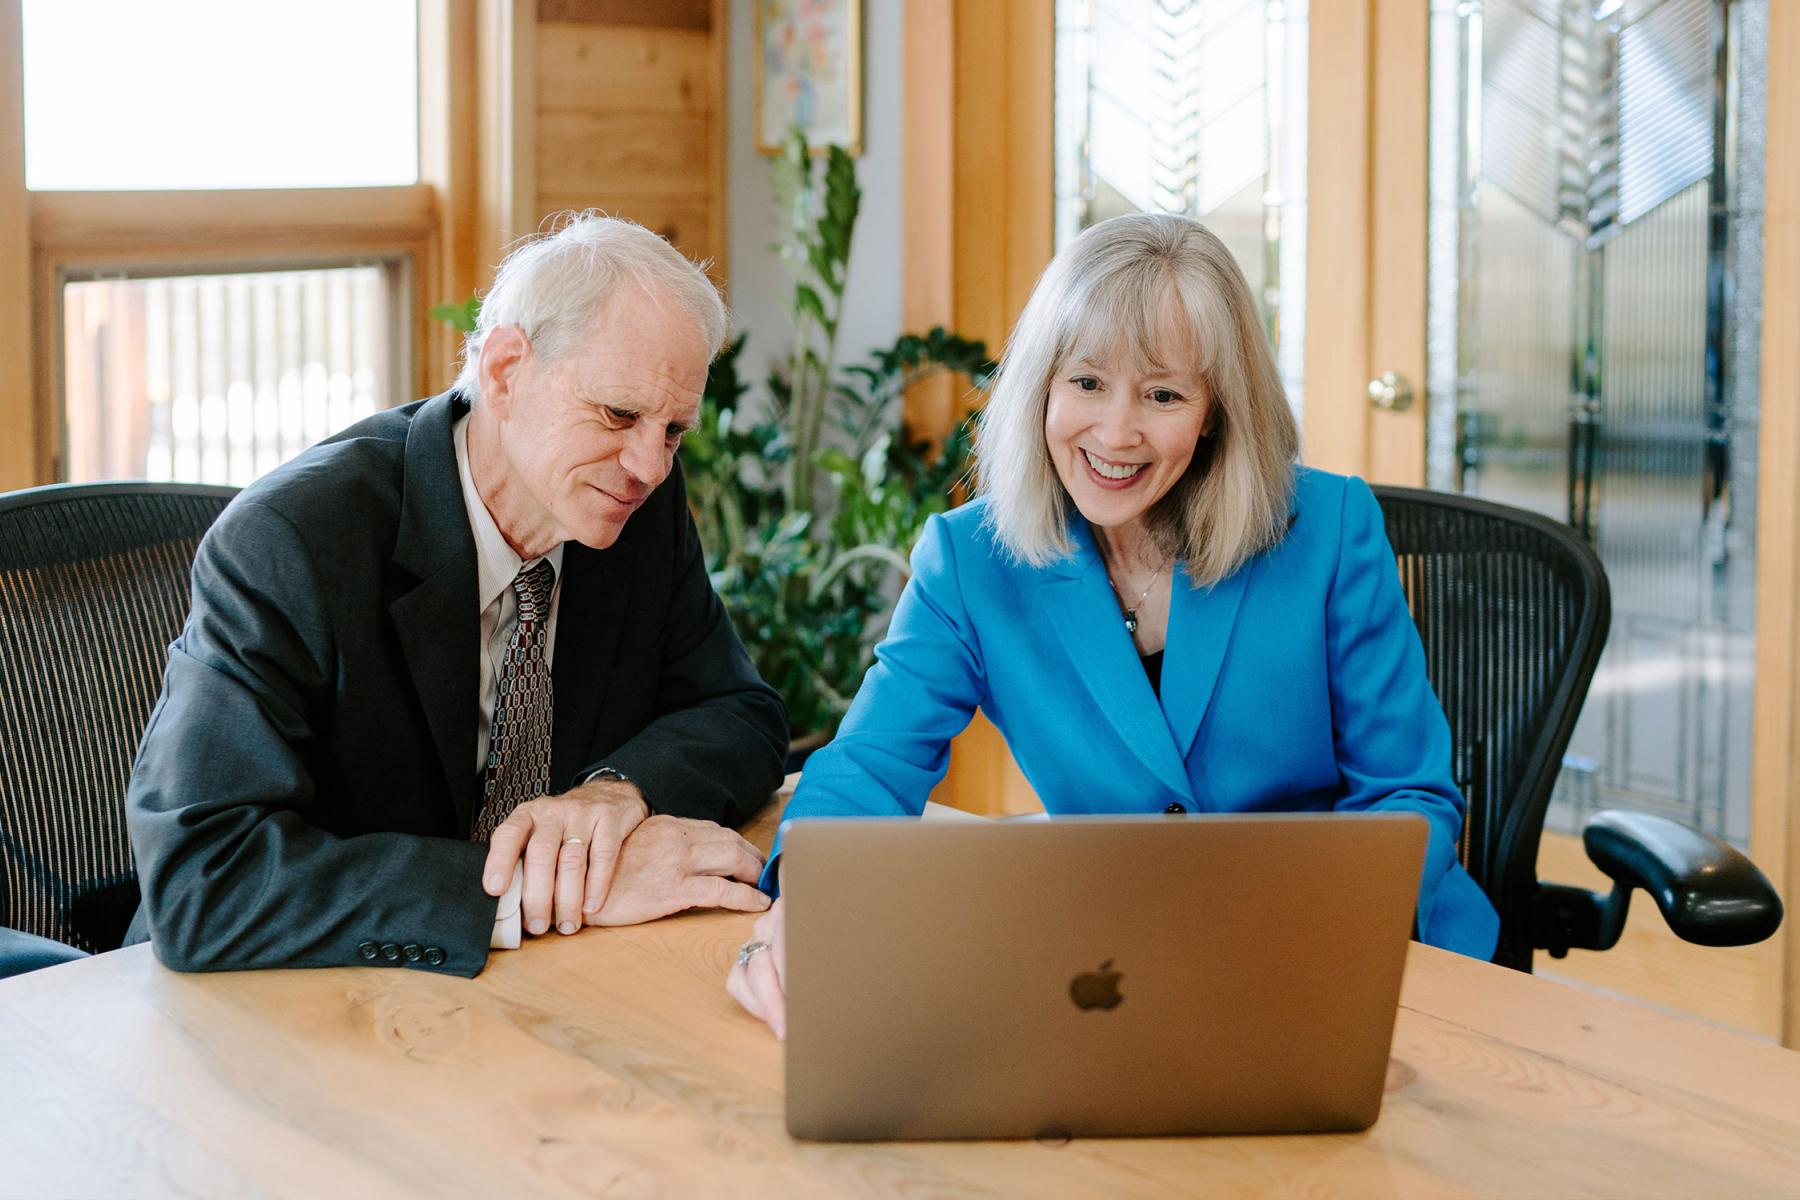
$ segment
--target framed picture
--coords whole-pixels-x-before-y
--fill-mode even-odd
[[[862,151],[860,0],[755,0],[757,130],[759,151],[771,155],[779,153],[791,127],[798,123],[812,146],[842,145],[853,155]]]

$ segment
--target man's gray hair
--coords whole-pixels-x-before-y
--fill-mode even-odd
[[[515,325],[525,333],[538,359],[549,362],[584,343],[598,310],[627,284],[691,317],[707,345],[709,360],[720,352],[730,331],[730,318],[719,292],[703,271],[656,234],[633,222],[590,211],[558,214],[548,222],[548,231],[524,240],[507,254],[481,303],[477,326],[464,340],[461,367],[455,386],[472,401],[480,398],[479,358],[486,336],[492,329]]]
[[[1073,551],[1068,522],[1081,518],[1061,483],[1047,448],[1045,428],[1050,382],[1070,361],[1127,361],[1147,370],[1190,368],[1202,377],[1210,403],[1207,426],[1184,475],[1145,517],[1163,551],[1184,560],[1194,585],[1207,586],[1234,572],[1251,556],[1279,540],[1287,528],[1299,436],[1252,293],[1230,252],[1218,238],[1192,218],[1165,214],[1132,214],[1103,221],[1080,234],[1044,271],[1012,333],[981,416],[976,444],[977,492],[990,498],[984,520],[1000,543],[1018,560],[1039,567]],[[1171,363],[1169,355],[1192,353],[1196,362]]]

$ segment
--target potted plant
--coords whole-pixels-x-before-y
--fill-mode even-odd
[[[971,432],[968,421],[939,439],[919,438],[900,418],[900,397],[914,382],[935,372],[954,371],[981,387],[993,371],[984,344],[935,327],[925,334],[905,334],[863,362],[841,365],[837,345],[860,194],[852,158],[842,147],[828,147],[821,165],[797,130],[772,165],[776,200],[786,218],[778,251],[794,282],[786,310],[792,326],[789,350],[756,393],[740,375],[741,336],[712,364],[697,427],[684,438],[681,459],[713,582],[759,672],[785,697],[796,738],[789,769],[834,731],[862,679],[908,567],[909,552],[930,515],[952,506],[969,467]]]

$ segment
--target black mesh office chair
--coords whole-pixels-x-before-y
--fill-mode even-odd
[[[57,960],[56,943],[72,948],[68,955],[117,948],[138,902],[136,873],[123,819],[123,797],[137,746],[160,685],[168,649],[190,608],[189,571],[200,539],[236,490],[196,485],[102,483],[48,486],[0,495],[0,928],[0,956],[15,968]]]
[[[1738,946],[1764,940],[1780,926],[1783,906],[1766,877],[1748,859],[1723,842],[1667,818],[1619,811],[1598,812],[1582,830],[1587,855],[1615,882],[1610,895],[1538,881],[1536,866],[1546,807],[1610,625],[1610,587],[1598,557],[1569,527],[1525,511],[1465,496],[1393,487],[1375,487],[1411,611],[1424,643],[1428,673],[1452,728],[1454,775],[1468,802],[1461,856],[1494,903],[1503,923],[1495,961],[1528,972],[1536,948],[1561,958],[1571,948],[1603,950],[1614,946],[1622,932],[1632,887],[1650,892],[1673,931],[1690,942]]]

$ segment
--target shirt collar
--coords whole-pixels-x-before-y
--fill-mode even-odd
[[[476,550],[479,603],[478,611],[484,611],[509,589],[521,569],[535,564],[538,560],[524,561],[512,548],[500,531],[475,486],[469,464],[468,437],[469,416],[465,415],[457,420],[453,430],[453,440],[459,478]],[[558,543],[544,558],[550,562],[560,582],[565,543]]]

